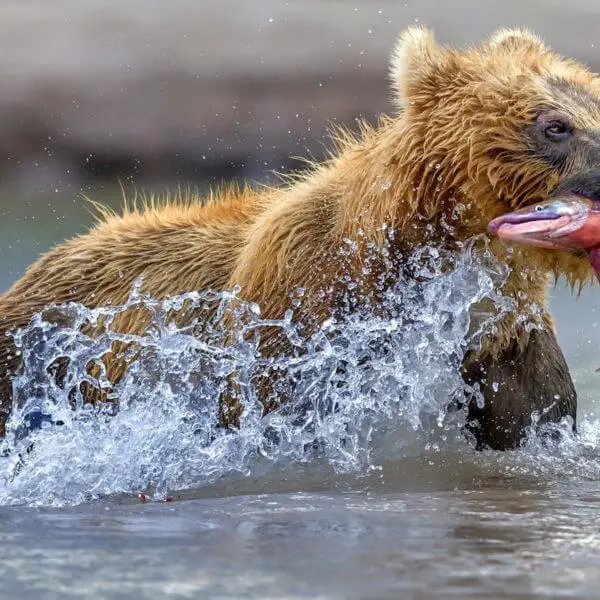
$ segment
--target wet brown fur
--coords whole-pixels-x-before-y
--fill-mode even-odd
[[[334,132],[335,149],[326,163],[312,164],[308,171],[277,188],[226,187],[204,199],[191,194],[186,201],[172,200],[125,208],[121,216],[104,211],[94,229],[47,252],[0,298],[1,330],[25,326],[31,316],[51,302],[77,301],[91,307],[125,302],[135,278],[144,275],[143,289],[159,299],[192,290],[241,288],[241,297],[259,303],[264,317],[279,318],[290,305],[290,293],[299,287],[305,288],[304,318],[315,325],[331,315],[343,292],[339,277],[347,270],[358,277],[370,245],[381,246],[386,243],[385,225],[396,229],[396,251],[408,251],[428,239],[426,226],[434,223],[435,242],[448,246],[486,231],[488,221],[509,209],[545,199],[562,177],[587,167],[586,156],[573,155],[563,173],[534,155],[523,131],[541,105],[567,111],[581,130],[600,128],[600,84],[596,76],[577,63],[565,60],[545,48],[532,34],[522,31],[501,31],[483,46],[460,51],[439,46],[427,30],[416,28],[403,33],[392,60],[392,80],[399,109],[397,116],[382,118],[376,128],[363,124],[359,136],[340,130]],[[545,309],[550,274],[562,274],[575,286],[591,277],[587,261],[573,255],[530,248],[515,248],[511,254],[495,240],[492,250],[514,269],[503,289],[519,306],[515,314],[500,321],[496,335],[487,339],[482,351],[466,361],[467,372],[509,353],[506,363],[522,355],[530,337],[517,321],[533,301]],[[10,405],[10,375],[20,368],[10,338],[4,335],[0,344],[0,397],[6,412]],[[555,346],[551,319],[545,312],[541,323],[552,339],[545,347],[562,360],[561,368],[547,376],[562,378],[562,387],[573,388],[559,349]],[[574,102],[551,86],[556,79],[589,93],[598,103]],[[124,315],[116,327],[129,331],[142,331],[147,322],[142,314]],[[344,239],[356,240],[360,251],[340,262]],[[110,378],[117,382],[125,366],[107,357]],[[360,293],[370,295],[374,284],[363,277]],[[492,434],[488,445],[511,448],[517,441],[495,442]],[[438,228],[441,219],[449,223],[454,233]],[[510,368],[504,367],[503,378],[510,378]],[[502,410],[502,399],[496,399],[496,410]],[[522,411],[532,412],[526,402]]]

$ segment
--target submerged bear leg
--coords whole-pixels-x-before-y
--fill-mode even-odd
[[[514,342],[498,356],[480,360],[467,356],[464,362],[463,375],[466,382],[471,385],[478,383],[484,399],[484,405],[479,408],[473,398],[468,405],[467,429],[475,436],[478,449],[487,448],[506,450],[518,447],[533,424],[557,423],[565,416],[571,417],[575,429],[577,396],[566,362],[553,332],[543,329],[536,329],[531,332],[525,345]]]

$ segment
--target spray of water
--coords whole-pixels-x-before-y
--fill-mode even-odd
[[[465,444],[459,417],[447,414],[451,399],[466,392],[458,369],[464,355],[513,304],[496,292],[508,273],[475,243],[467,245],[450,270],[437,249],[421,248],[410,259],[415,268],[410,279],[403,276],[384,294],[385,316],[373,316],[364,311],[325,321],[315,333],[305,338],[295,326],[293,312],[276,321],[261,319],[260,306],[240,300],[235,292],[195,292],[161,301],[140,294],[138,284],[125,305],[92,310],[75,303],[52,307],[33,317],[29,326],[14,335],[23,360],[23,370],[13,383],[14,401],[0,460],[0,504],[69,505],[108,495],[153,489],[160,499],[171,489],[199,488],[235,472],[246,476],[275,466],[289,470],[319,462],[337,473],[365,473],[383,456],[399,456],[416,435],[426,445],[432,428]],[[122,380],[112,388],[101,369],[101,359],[116,341],[133,344],[139,351]],[[253,381],[276,370],[290,395],[283,407],[265,416]],[[244,411],[237,429],[219,428],[219,399],[230,381],[237,382]],[[150,316],[150,325],[143,336],[118,333],[110,325],[125,311],[144,309]],[[260,333],[266,327],[279,329],[292,351],[275,359],[261,356],[259,345]],[[87,405],[80,389],[85,382],[108,389],[119,403]],[[179,327],[172,316],[185,307],[206,317]],[[496,311],[472,321],[471,310],[487,298]],[[62,360],[66,365],[64,375],[57,382],[55,365]],[[89,365],[100,365],[100,377],[91,379]]]

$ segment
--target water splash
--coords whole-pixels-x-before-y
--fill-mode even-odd
[[[295,326],[292,313],[277,321],[261,319],[259,306],[239,300],[235,292],[195,292],[161,301],[140,294],[138,286],[124,305],[91,310],[77,304],[50,307],[14,336],[23,358],[23,373],[14,380],[14,406],[9,418],[0,461],[0,504],[68,505],[107,495],[155,489],[159,498],[169,489],[198,488],[233,473],[252,474],[274,466],[287,469],[320,461],[337,473],[365,473],[383,456],[400,455],[416,434],[429,444],[430,429],[461,440],[460,417],[447,414],[451,398],[466,391],[458,369],[464,355],[513,304],[495,291],[508,273],[475,243],[467,245],[450,270],[437,249],[421,247],[410,259],[413,270],[411,278],[402,277],[384,294],[385,317],[354,312],[342,320],[327,319],[313,335],[305,339]],[[114,342],[134,343],[140,352],[121,381],[112,389],[100,365]],[[281,409],[264,416],[254,380],[278,368],[284,386],[292,397]],[[232,377],[239,385],[244,410],[238,430],[218,427],[219,399]],[[274,360],[260,355],[259,334],[265,328],[277,328],[290,343],[291,352]],[[143,336],[117,333],[111,326],[126,311],[145,310],[151,324]],[[81,393],[81,384],[87,382],[104,387],[119,400],[118,404],[88,405]],[[470,311],[484,299],[490,299],[496,310],[472,321]],[[193,322],[179,327],[172,315],[190,308],[201,315]],[[54,374],[59,360],[69,359],[59,385]],[[99,380],[89,377],[89,364],[99,365]],[[91,336],[88,325],[96,325],[97,332]]]

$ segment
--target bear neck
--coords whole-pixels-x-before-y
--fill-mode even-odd
[[[325,177],[326,193],[333,191],[340,201],[340,224],[342,233],[348,237],[367,236],[372,243],[385,243],[386,227],[403,233],[400,239],[411,248],[429,238],[450,243],[463,242],[477,234],[486,232],[488,223],[497,213],[497,200],[483,197],[470,198],[461,191],[467,188],[468,166],[448,164],[448,153],[430,149],[422,125],[416,126],[402,115],[395,119],[384,119],[377,130],[364,126],[362,140],[344,140],[340,154],[329,163],[329,177]]]
[[[334,189],[339,201],[340,232],[346,238],[360,241],[361,246],[382,247],[389,243],[389,232],[394,231],[394,244],[398,254],[406,256],[418,246],[429,244],[455,252],[469,239],[477,235],[486,235],[487,225],[497,213],[497,199],[468,198],[459,191],[466,188],[464,169],[448,166],[438,154],[427,151],[427,145],[419,132],[404,117],[383,124],[378,130],[366,130],[362,141],[345,148],[340,157],[333,160],[323,180],[329,193]],[[536,250],[527,248],[508,254],[506,248],[494,242],[489,246],[499,260],[508,264],[510,272],[499,290],[515,307],[498,321],[493,339],[484,340],[481,353],[492,354],[505,350],[516,338],[525,342],[532,327],[551,327],[552,323],[546,309],[550,272],[557,268]],[[485,302],[487,313],[492,308]]]

